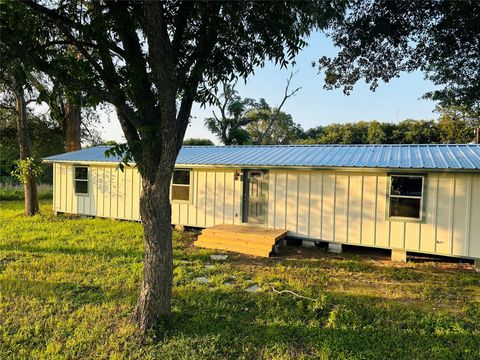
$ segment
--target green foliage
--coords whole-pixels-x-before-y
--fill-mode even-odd
[[[325,126],[320,126],[306,130],[297,143],[340,144],[418,144],[441,143],[469,143],[474,141],[476,128],[480,126],[480,117],[467,111],[456,108],[439,108],[440,117],[437,121],[433,120],[417,120],[407,119],[396,124],[374,121],[360,121],[355,123],[333,124]]]
[[[300,138],[303,132],[301,125],[294,122],[292,116],[282,111],[277,112],[275,108],[266,107],[250,111],[247,115],[252,120],[246,127],[251,143],[258,145],[270,145],[278,144],[283,145],[293,143]],[[271,117],[275,117],[274,121]]]
[[[31,140],[31,145],[32,157],[38,159],[48,156],[64,152],[64,147],[62,139],[61,131],[57,124],[51,121],[47,117],[36,115],[29,111],[27,113],[27,124]],[[11,174],[15,167],[15,161],[20,157],[18,147],[15,115],[10,111],[0,108],[0,178],[3,183],[13,181]],[[51,165],[41,164],[43,170],[37,180],[41,183],[52,183],[52,169]]]
[[[307,45],[306,40],[314,28],[324,28],[345,9],[345,1],[331,3],[317,0],[305,2],[142,2],[85,1],[68,4],[62,2],[47,4],[32,2],[8,2],[0,8],[2,20],[1,48],[8,54],[11,63],[17,62],[46,74],[63,88],[74,90],[94,99],[93,103],[107,102],[115,106],[131,152],[142,172],[142,154],[162,154],[162,142],[172,141],[179,150],[189,118],[192,102],[214,103],[218,84],[249,76],[256,67],[264,65],[267,59],[283,67],[290,64],[301,49]],[[158,136],[171,131],[173,136]],[[237,103],[229,109],[235,112]],[[237,134],[244,135],[242,131],[233,131]]]
[[[475,137],[475,130],[480,128],[480,113],[473,113],[473,112],[461,107],[440,107],[438,110],[440,117],[438,121],[438,125],[442,142],[447,143],[467,143],[472,141]]]
[[[325,69],[326,88],[343,88],[347,94],[360,79],[364,78],[374,91],[380,81],[387,82],[405,72],[419,70],[424,71],[426,77],[438,85],[438,89],[426,94],[429,98],[439,101],[443,106],[463,106],[480,113],[480,65],[479,46],[480,2],[474,0],[464,1],[441,0],[433,1],[404,1],[360,0],[349,2],[349,9],[344,13],[344,17],[333,24],[331,36],[339,51],[334,58],[322,57],[319,62],[320,68]]]
[[[129,318],[135,305],[142,274],[143,244],[141,223],[51,214],[51,203],[42,202],[41,213],[28,219],[22,215],[22,202],[3,202],[0,218],[0,357],[5,360],[23,358],[47,359],[58,358],[107,359],[179,359],[271,358],[276,359],[385,359],[452,358],[479,359],[480,274],[473,272],[470,265],[433,263],[386,264],[384,260],[352,254],[332,255],[319,250],[291,249],[288,254],[270,259],[256,259],[231,253],[225,262],[212,262],[208,256],[214,252],[193,247],[194,234],[173,232],[174,266],[173,316],[142,338]],[[289,290],[314,299],[313,301],[273,292],[272,285],[277,290]],[[253,294],[244,291],[253,284],[261,285],[262,291]],[[195,281],[200,275],[209,278],[211,283],[202,284]]]
[[[21,183],[26,184],[31,177],[37,178],[41,173],[43,169],[37,161],[36,159],[32,158],[27,158],[25,159],[20,159],[15,162],[16,165],[14,170],[12,171],[11,175],[19,180]]]
[[[204,118],[204,126],[221,141],[225,145],[241,145],[249,143],[250,139],[249,134],[245,129],[246,125],[255,120],[247,115],[253,110],[262,107],[266,102],[262,99],[258,102],[250,98],[241,98],[235,88],[235,84],[223,83],[223,89],[220,95],[214,95],[214,105],[218,108],[219,114],[213,113],[213,117]]]
[[[215,144],[209,139],[197,138],[188,138],[190,139],[186,139],[183,141],[183,145],[192,146],[211,146]]]
[[[301,137],[303,130],[299,124],[294,123],[291,115],[287,114],[281,110],[287,99],[295,95],[301,88],[297,88],[292,91],[288,88],[295,73],[292,73],[287,81],[283,99],[278,107],[271,107],[264,98],[259,99],[258,101],[250,98],[242,98],[235,89],[236,83],[223,83],[223,92],[219,95],[214,95],[214,105],[218,108],[219,115],[214,110],[213,117],[205,118],[204,123],[208,130],[212,132],[225,145],[239,145],[252,144],[259,145],[282,144],[289,144],[294,142]]]

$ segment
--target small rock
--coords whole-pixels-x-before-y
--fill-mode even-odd
[[[225,282],[224,285],[226,286],[230,286],[228,287],[235,285],[231,282]]]
[[[193,280],[195,280],[195,282],[200,283],[208,283],[211,281],[208,278],[204,277],[197,277]]]
[[[262,289],[261,287],[257,285],[254,285],[246,289],[247,292],[251,292],[251,293],[255,292],[259,292],[263,290]]]
[[[204,268],[208,268],[208,269],[216,267],[212,264],[208,264],[204,266],[206,267]]]
[[[210,258],[213,260],[217,261],[226,260],[228,257],[228,255],[223,255],[217,254],[215,255],[210,255]]]

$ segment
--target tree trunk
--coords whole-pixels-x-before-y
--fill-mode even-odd
[[[62,125],[63,138],[64,138],[65,151],[68,152],[79,150],[81,149],[81,108],[79,104],[80,103],[77,97],[67,96],[65,101],[63,114]]]
[[[140,209],[144,232],[144,269],[141,290],[134,314],[135,320],[143,333],[155,326],[162,317],[169,316],[171,311],[171,299],[173,276],[173,257],[171,219],[171,206],[169,197],[171,172],[166,165],[152,181],[142,176],[143,184],[140,202]],[[143,165],[149,167],[148,162]]]
[[[14,90],[16,110],[17,128],[17,136],[20,156],[20,160],[25,160],[31,156],[30,140],[26,120],[26,103],[23,88],[14,84]],[[39,210],[36,179],[35,174],[30,174],[24,184],[25,215],[30,216],[34,216]]]

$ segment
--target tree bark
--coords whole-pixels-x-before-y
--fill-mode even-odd
[[[157,325],[160,319],[170,315],[171,309],[171,299],[173,276],[173,255],[171,221],[171,206],[169,197],[171,170],[169,172],[168,167],[158,170],[159,175],[154,180],[142,176],[143,184],[140,205],[140,209],[144,232],[144,263],[143,278],[140,293],[134,313],[134,319],[143,333]],[[150,166],[146,162],[143,166]]]
[[[31,156],[30,138],[26,121],[26,103],[23,88],[14,83],[13,89],[14,87],[15,102],[17,125],[17,137],[19,148],[20,160],[25,160]],[[24,192],[25,214],[27,216],[32,216],[39,212],[36,178],[34,174],[30,174],[24,184]]]
[[[65,149],[66,152],[76,151],[81,149],[81,108],[78,99],[74,97],[67,96],[64,105],[63,117],[62,122],[62,129],[64,141]]]

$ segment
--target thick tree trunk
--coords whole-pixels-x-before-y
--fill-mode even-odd
[[[143,186],[140,204],[140,208],[144,231],[144,271],[140,294],[134,313],[135,320],[143,333],[155,326],[161,318],[170,315],[173,272],[173,258],[171,222],[171,207],[169,197],[171,171],[165,168],[160,175],[153,180],[143,178]],[[148,167],[148,162],[143,165]]]
[[[30,139],[28,129],[26,122],[26,104],[23,89],[15,84],[14,85],[14,92],[16,103],[17,134],[18,143],[19,147],[20,159],[25,160],[31,156]],[[31,174],[29,175],[24,185],[25,215],[30,216],[35,215],[39,210],[36,179],[35,175]]]
[[[78,99],[74,97],[67,96],[64,106],[63,116],[62,123],[62,127],[65,149],[66,152],[75,151],[81,149],[81,108]]]

